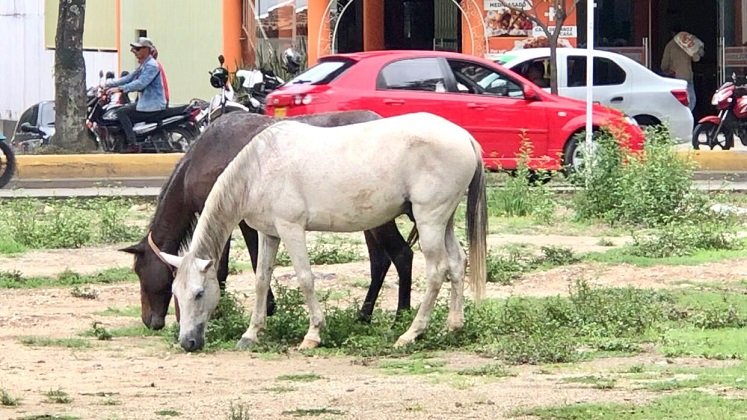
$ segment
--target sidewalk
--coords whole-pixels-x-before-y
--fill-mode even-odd
[[[92,154],[70,155],[17,155],[17,170],[10,184],[4,188],[73,188],[92,185],[101,187],[116,186],[159,188],[184,154],[178,153],[167,154]],[[747,147],[740,144],[730,151],[713,150],[692,150],[689,144],[675,145],[678,155],[689,156],[699,164],[695,179],[716,181],[725,180],[747,182]]]

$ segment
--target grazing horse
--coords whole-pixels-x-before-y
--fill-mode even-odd
[[[451,283],[448,323],[449,330],[462,328],[464,321],[464,284],[466,257],[454,233],[454,215],[460,201],[467,191],[467,225],[471,285],[477,300],[484,295],[486,276],[486,246],[487,212],[481,147],[467,131],[443,118],[427,113],[415,113],[341,127],[321,128],[291,121],[277,123],[257,135],[234,159],[216,181],[198,221],[187,252],[181,257],[153,249],[168,263],[178,268],[172,289],[181,306],[179,343],[187,352],[203,348],[206,323],[219,302],[220,292],[214,264],[237,221],[244,220],[259,232],[259,257],[257,271],[255,308],[248,328],[236,346],[243,349],[255,343],[266,321],[266,296],[278,247],[282,239],[292,260],[309,312],[310,326],[299,348],[313,348],[320,344],[324,315],[317,299],[305,241],[307,231],[351,232],[379,226],[410,210],[418,228],[420,245],[426,261],[427,290],[413,323],[394,345],[401,346],[412,342],[425,330],[442,284],[448,277]]]
[[[180,161],[161,191],[155,213],[150,223],[149,232],[155,242],[164,252],[175,253],[193,232],[195,213],[201,213],[209,193],[218,177],[229,163],[255,135],[278,120],[266,116],[246,113],[232,113],[226,115],[210,126]],[[412,251],[400,234],[394,222],[389,221],[380,226],[364,232],[370,256],[371,284],[360,312],[361,319],[369,320],[391,261],[395,266],[400,277],[398,311],[410,309]],[[170,266],[163,263],[147,244],[147,234],[141,241],[121,250],[134,254],[134,270],[140,279],[141,305],[141,317],[144,324],[151,329],[163,328],[172,292],[173,273]],[[367,111],[349,111],[294,118],[297,120],[319,126],[335,126],[380,119],[377,114]],[[257,232],[242,221],[239,225],[248,249],[253,267],[257,268],[258,240]],[[224,247],[217,269],[218,282],[223,289],[228,272],[229,239]],[[267,313],[272,313],[274,305],[271,289],[268,293],[269,304]],[[177,320],[180,313],[177,306]]]

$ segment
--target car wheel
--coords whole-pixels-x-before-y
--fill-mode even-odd
[[[575,133],[568,141],[564,149],[563,158],[563,170],[567,176],[580,171],[584,168],[585,164],[595,153],[597,145],[595,141],[591,142],[589,151],[585,151],[585,137],[583,137],[583,133]]]
[[[731,130],[723,126],[719,129],[717,124],[710,122],[697,124],[693,132],[692,145],[695,150],[700,150],[700,146],[706,146],[712,150],[716,147],[719,147],[723,150],[728,150],[732,148],[734,144],[734,135]]]

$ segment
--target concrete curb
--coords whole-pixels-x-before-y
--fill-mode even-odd
[[[27,180],[32,179],[41,180],[76,179],[109,179],[159,177],[168,177],[172,172],[176,164],[182,157],[183,153],[170,153],[166,154],[82,154],[60,155],[16,155],[17,169],[13,178],[19,180]]]
[[[723,150],[694,150],[676,150],[679,156],[692,158],[698,165],[698,169],[702,171],[715,172],[747,172],[747,149],[721,151]]]
[[[97,180],[121,180],[131,178],[167,178],[183,155],[182,153],[171,153],[167,154],[83,154],[61,155],[17,155],[17,171],[12,180],[18,181],[35,180],[50,180],[54,181],[82,179]],[[726,173],[747,173],[747,149],[723,151],[717,150],[682,150],[675,151],[679,156],[692,158],[697,164],[700,171]]]

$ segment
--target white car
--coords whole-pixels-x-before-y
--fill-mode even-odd
[[[641,126],[667,124],[672,135],[680,142],[691,142],[693,126],[693,116],[688,107],[686,81],[659,76],[639,63],[623,55],[606,51],[594,50],[594,77],[593,100],[604,105],[619,109],[636,120]],[[586,96],[586,59],[588,51],[582,48],[557,48],[558,76],[558,95],[584,100]],[[549,91],[549,48],[532,48],[509,51],[489,58],[535,82],[539,86]],[[540,69],[544,69],[544,75],[535,79],[532,74],[542,73]]]

